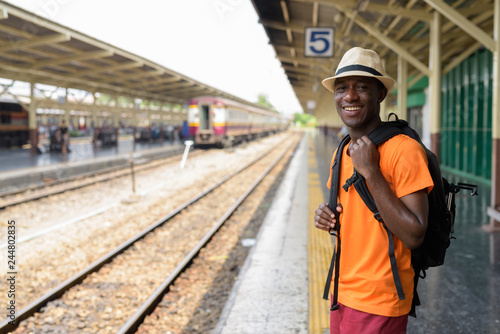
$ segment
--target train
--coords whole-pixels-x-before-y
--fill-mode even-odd
[[[286,130],[290,123],[290,119],[283,116],[279,113],[266,108],[242,103],[225,98],[214,96],[201,96],[189,100],[188,115],[189,136],[194,142],[194,146],[208,146],[225,147]]]
[[[5,148],[21,147],[29,142],[28,111],[15,100],[13,99],[1,97],[0,100],[0,149]]]

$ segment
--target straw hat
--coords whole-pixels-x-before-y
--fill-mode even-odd
[[[384,70],[379,56],[375,51],[358,47],[354,47],[346,52],[342,58],[338,66],[334,76],[325,79],[321,82],[326,88],[332,92],[334,92],[334,83],[337,78],[349,76],[362,76],[373,77],[381,81],[388,91],[394,84],[394,79],[384,75]]]

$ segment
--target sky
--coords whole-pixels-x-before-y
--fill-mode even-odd
[[[42,0],[8,0],[7,2],[97,39],[145,58],[198,81],[252,102],[257,102],[258,94],[264,94],[277,110],[285,114],[290,114],[303,111],[279,62],[250,0]]]

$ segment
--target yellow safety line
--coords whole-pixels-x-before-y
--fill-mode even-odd
[[[308,240],[309,282],[309,333],[316,333],[318,334],[329,333],[329,301],[322,299],[325,281],[327,276],[331,258],[333,251],[333,247],[330,235],[323,231],[317,229],[314,225],[314,212],[317,208],[319,204],[324,202],[324,197],[321,189],[315,154],[314,145],[312,137],[310,141],[309,157],[308,162],[309,166],[308,189],[309,193]]]

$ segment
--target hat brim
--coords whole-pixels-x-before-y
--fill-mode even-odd
[[[388,91],[392,88],[395,82],[392,78],[385,76],[381,76],[371,75],[364,71],[347,71],[335,76],[329,77],[323,80],[322,83],[326,88],[332,92],[334,92],[334,84],[336,79],[338,78],[350,76],[359,76],[372,77],[380,81],[385,86]]]

